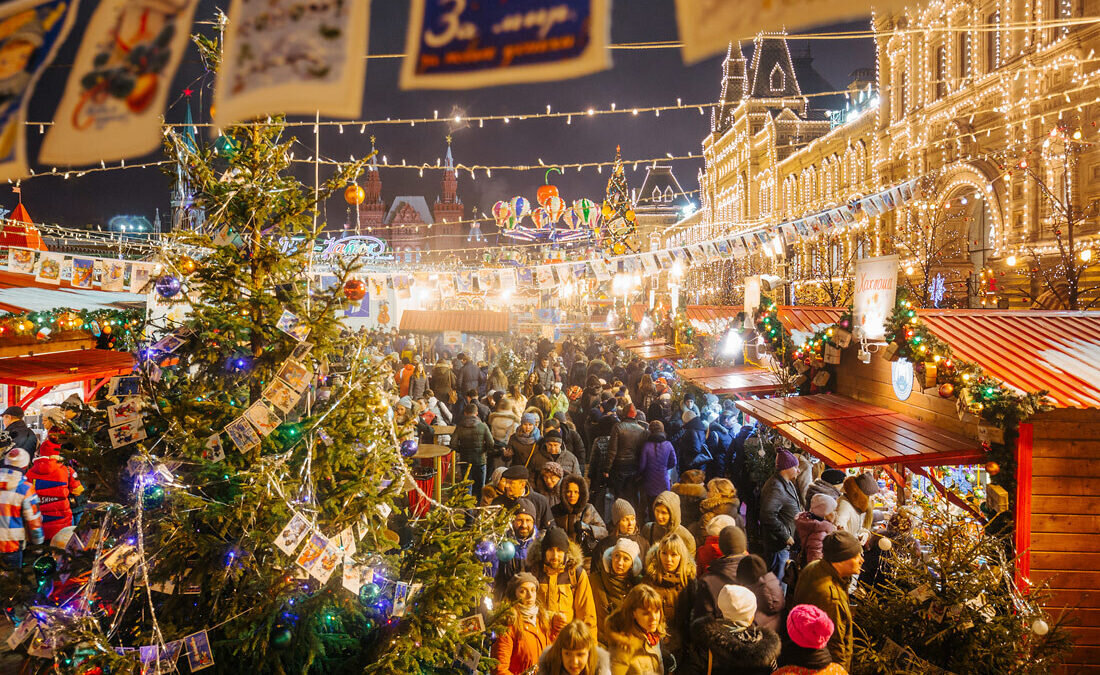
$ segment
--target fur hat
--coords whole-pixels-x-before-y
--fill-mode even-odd
[[[874,478],[871,473],[865,472],[859,475],[856,480],[856,483],[860,490],[869,497],[879,492],[879,487],[878,483]]]
[[[737,524],[733,517],[723,514],[712,517],[706,526],[706,532],[707,536],[711,536],[718,537],[723,530],[727,527],[736,527]]]
[[[837,469],[826,469],[821,475],[821,479],[827,483],[834,486],[841,485],[846,477],[846,473],[844,471]]]
[[[611,525],[616,526],[625,516],[636,516],[635,508],[627,500],[619,498],[615,500],[611,508]]]
[[[681,416],[681,420],[683,424],[687,424],[693,420],[698,416],[693,410],[689,409],[685,409]]]
[[[752,624],[757,608],[757,600],[755,594],[749,589],[743,586],[735,584],[727,584],[719,592],[716,600],[716,604],[724,619],[737,625],[746,627]]]
[[[819,493],[812,496],[809,510],[814,515],[820,518],[824,518],[830,514],[835,512],[837,505],[836,499],[823,493]]]

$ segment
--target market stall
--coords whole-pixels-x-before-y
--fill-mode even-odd
[[[134,370],[135,358],[132,353],[95,349],[80,350],[48,353],[24,357],[0,358],[0,385],[7,385],[7,405],[18,405],[25,408],[59,386],[74,383],[82,383],[82,399],[89,400],[111,377],[129,374]],[[20,387],[29,390],[21,392]]]
[[[748,396],[767,396],[775,394],[780,385],[776,377],[769,369],[751,365],[734,365],[697,368],[676,369],[677,376],[707,392],[719,396],[743,397]]]
[[[497,336],[507,334],[510,328],[510,313],[485,310],[406,310],[402,313],[399,328],[400,332],[438,337],[437,346],[454,354],[464,350],[477,360],[485,357],[485,343],[478,338],[485,336]]]
[[[778,306],[777,311],[780,321],[793,333],[812,333],[824,326],[835,324],[847,310],[843,308],[831,307],[797,306]],[[711,335],[723,335],[743,310],[743,305],[687,305],[685,309],[686,317],[696,331]]]

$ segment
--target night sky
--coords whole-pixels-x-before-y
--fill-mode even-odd
[[[433,163],[444,154],[446,134],[453,133],[453,151],[456,163],[523,164],[611,161],[618,143],[626,161],[698,153],[709,128],[709,111],[703,116],[693,110],[620,116],[565,119],[486,122],[485,127],[449,128],[447,124],[375,125],[360,136],[358,125],[345,127],[343,135],[334,127],[321,127],[321,155],[339,159],[366,154],[373,132],[380,152],[392,162]],[[362,120],[430,116],[437,109],[442,117],[543,112],[548,103],[556,111],[608,108],[613,101],[620,108],[687,103],[712,103],[720,96],[721,55],[685,67],[678,49],[613,50],[613,68],[590,76],[558,82],[457,91],[402,91],[397,87],[401,59],[372,59],[368,62]],[[23,200],[34,220],[78,227],[104,222],[116,214],[141,214],[151,219],[159,206],[164,223],[169,222],[170,181],[155,168],[86,174],[83,178],[37,177],[23,182]],[[613,3],[612,43],[678,40],[673,0],[619,0]],[[467,174],[459,174],[459,194],[465,203],[488,213],[493,202],[520,194],[533,198],[544,171],[496,171],[490,180],[481,171],[473,182]],[[77,23],[54,63],[42,77],[31,103],[28,120],[49,120],[63,91],[79,42],[95,3],[82,3]],[[813,40],[814,66],[836,90],[847,86],[852,69],[874,66],[873,42],[864,40]],[[178,122],[184,119],[183,88],[195,88],[192,104],[196,121],[207,122],[214,78],[204,74],[193,46],[178,72],[169,100],[168,121]],[[408,11],[405,0],[375,0],[371,6],[370,55],[403,52]],[[423,179],[412,169],[382,168],[383,197],[387,204],[397,195],[425,195],[430,204],[439,192],[440,171],[425,171]],[[589,169],[553,179],[567,201],[586,196],[597,201],[603,196],[608,174]],[[695,190],[702,160],[674,162],[673,169],[685,190]],[[329,200],[324,214],[330,227],[339,227],[348,218],[343,196]],[[311,155],[314,141],[311,126],[291,130],[304,144],[295,154],[301,158]],[[28,156],[36,170],[43,169],[34,163],[42,137],[35,126],[28,130]],[[197,22],[214,18],[216,2],[203,0],[195,18]],[[626,171],[630,187],[639,187],[645,175],[643,166]],[[866,20],[818,30],[865,30]],[[0,189],[0,206],[12,208],[16,197]],[[127,164],[158,159],[161,153],[127,160]],[[300,177],[312,184],[311,167],[301,169]],[[792,39],[792,50],[804,44]]]

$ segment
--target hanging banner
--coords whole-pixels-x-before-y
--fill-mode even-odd
[[[92,16],[79,49],[60,104],[41,148],[39,159],[42,164],[75,165],[113,161],[147,154],[160,148],[162,141],[162,119],[167,95],[181,58],[189,45],[192,19],[198,0],[103,0]],[[132,59],[134,53],[146,53],[146,58]]]
[[[802,28],[869,16],[871,9],[867,2],[858,0],[787,0],[783,2],[772,2],[768,0],[752,0],[748,2],[719,2],[715,0],[676,0],[676,11],[684,63],[690,64],[715,54],[726,51],[731,42],[754,35],[771,32],[796,32]],[[873,7],[876,13],[886,14],[904,7],[903,0],[876,0]]]
[[[412,0],[401,80],[401,88],[465,89],[496,85],[557,80],[590,74],[610,67],[611,61],[608,49],[610,30],[610,0],[525,0],[521,2],[450,0]]]
[[[40,75],[53,60],[59,47],[68,34],[77,13],[77,0],[21,0],[7,3],[0,10],[0,86],[0,181],[19,179],[28,175],[25,140],[26,109]]]
[[[355,118],[360,115],[364,89],[369,26],[369,0],[303,3],[298,0],[267,0],[260,2],[233,0],[229,13],[214,99],[215,120],[221,125],[273,114],[320,114],[331,117]]]
[[[869,340],[883,340],[885,331],[885,322],[895,307],[899,259],[896,255],[858,259],[855,264],[855,281],[853,299],[853,317],[856,328],[862,331],[863,337]]]

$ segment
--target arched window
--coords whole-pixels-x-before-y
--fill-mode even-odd
[[[770,74],[770,87],[772,91],[782,91],[785,87],[785,74],[777,63],[773,68]]]

